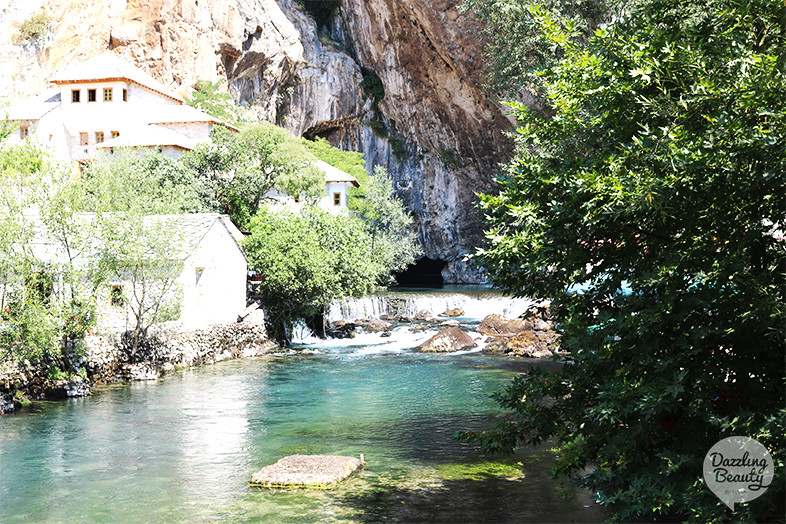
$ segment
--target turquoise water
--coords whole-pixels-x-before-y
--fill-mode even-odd
[[[330,343],[319,354],[262,357],[228,362],[172,374],[158,381],[97,388],[89,398],[37,403],[18,413],[0,418],[0,522],[378,522],[531,522],[600,521],[604,516],[585,494],[552,484],[543,472],[553,459],[545,447],[515,458],[521,473],[467,478],[454,465],[483,465],[494,459],[450,437],[457,429],[486,427],[498,408],[487,394],[501,388],[525,363],[474,353],[459,355],[424,355],[383,345],[352,346]],[[333,491],[265,491],[247,486],[252,472],[292,453],[365,455],[367,470]]]

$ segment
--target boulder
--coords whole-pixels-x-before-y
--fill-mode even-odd
[[[475,341],[466,333],[457,327],[450,327],[441,331],[417,347],[418,350],[424,352],[453,352],[465,350],[476,346]]]
[[[453,317],[459,317],[464,315],[464,310],[461,308],[454,308],[452,309],[448,309],[441,313],[440,316]]]
[[[14,411],[16,408],[16,404],[13,393],[0,392],[0,415]]]
[[[526,330],[511,336],[499,336],[491,338],[483,349],[483,352],[492,353],[499,353],[513,356],[535,358],[547,358],[552,356],[553,352],[556,348],[557,334],[548,331],[538,332]]]
[[[335,338],[341,339],[354,338],[355,336],[355,332],[356,324],[342,321],[335,321],[333,325],[326,330],[326,335]]]
[[[388,322],[382,320],[378,320],[374,319],[369,321],[364,325],[364,329],[369,332],[378,332],[387,331],[392,328],[392,324]]]
[[[400,315],[397,317],[397,321],[401,323],[410,323],[413,321],[412,317],[405,315]]]
[[[388,314],[382,314],[384,315],[380,315],[380,320],[391,322],[396,320],[395,316]]]
[[[89,396],[91,391],[89,380],[80,377],[72,380],[56,380],[48,381],[44,387],[44,398],[51,400],[60,400],[73,397]]]
[[[475,331],[487,335],[511,335],[519,333],[526,329],[523,319],[517,318],[510,318],[497,314],[492,314],[485,317]]]
[[[430,311],[424,309],[417,312],[418,313],[414,316],[415,320],[429,321],[433,320],[434,316],[433,315]]]
[[[332,455],[291,455],[281,459],[274,464],[265,467],[251,476],[250,485],[268,488],[303,488],[330,489],[345,481],[358,472],[365,466],[362,455],[360,459],[352,457]]]
[[[460,326],[460,322],[456,320],[446,320],[439,323],[439,326],[446,327],[458,327]]]

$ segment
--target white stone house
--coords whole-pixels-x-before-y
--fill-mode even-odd
[[[29,139],[35,140],[60,160],[84,162],[92,158],[100,151],[114,152],[115,147],[154,150],[171,158],[176,158],[201,143],[208,142],[211,128],[220,124],[237,132],[235,127],[221,122],[209,115],[185,104],[184,100],[143,71],[111,53],[105,53],[86,61],[72,65],[55,73],[50,80],[58,89],[43,100],[19,103],[9,108],[8,119],[18,124],[18,131],[9,139],[14,144]],[[359,185],[355,178],[322,161],[317,161],[317,166],[325,172],[326,194],[317,204],[332,213],[346,212],[349,187]],[[286,205],[299,207],[295,198],[272,191],[266,196]]]
[[[184,100],[143,71],[111,53],[105,53],[87,61],[69,66],[55,73],[49,80],[58,88],[46,100],[16,104],[9,109],[9,119],[18,124],[18,131],[11,140],[19,142],[29,138],[35,139],[59,160],[87,161],[102,150],[112,152],[117,147],[126,147],[152,149],[173,158],[203,142],[209,141],[209,132],[213,125],[222,125],[236,129],[199,110],[186,105]]]
[[[316,166],[324,172],[326,185],[325,194],[317,201],[317,206],[333,214],[348,213],[349,187],[359,187],[358,179],[320,160],[316,160]],[[265,198],[274,201],[276,205],[292,210],[298,210],[304,204],[292,196],[281,193],[274,189],[265,194]]]
[[[241,248],[243,235],[225,214],[200,214],[156,215],[143,217],[142,226],[144,230],[157,228],[171,236],[172,249],[168,256],[176,270],[170,280],[162,301],[176,315],[166,320],[177,320],[187,327],[194,328],[208,325],[235,322],[246,306],[246,287],[248,262]],[[128,276],[109,277],[95,295],[96,331],[103,333],[123,332],[134,328],[136,320],[133,314],[135,291],[133,282]],[[66,260],[61,247],[48,236],[39,218],[31,217],[36,229],[35,237],[32,243],[32,253],[41,262],[55,269]],[[97,257],[96,250],[102,246],[95,245],[84,250],[80,258],[74,261],[74,266],[85,268]],[[84,214],[77,217],[87,225],[95,222],[95,214]]]

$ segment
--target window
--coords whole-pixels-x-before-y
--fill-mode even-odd
[[[96,132],[95,135],[96,143],[100,143],[104,141],[104,133],[102,132]]]
[[[20,139],[24,140],[28,137],[29,131],[29,127],[27,126],[20,126],[19,129],[19,133]]]
[[[97,98],[96,99],[97,96],[96,89],[88,89],[88,102],[95,102]]]
[[[111,138],[116,138],[120,135],[119,131],[111,131]]]
[[[294,198],[294,202],[296,203],[300,203],[300,197],[299,195],[295,195]]]
[[[72,96],[71,94],[72,103],[79,103],[80,101],[80,90],[72,90]]]
[[[110,292],[110,306],[123,306],[124,302],[122,286],[117,285],[111,287]]]
[[[341,193],[339,192],[334,192],[333,195],[333,205],[336,206],[340,206],[341,204]]]
[[[128,91],[127,89],[123,89],[122,101],[127,102],[128,96]]]
[[[113,89],[111,88],[104,88],[103,91],[103,100],[106,102],[111,102],[113,98]]]
[[[88,145],[88,133],[86,132],[80,132],[80,145]]]

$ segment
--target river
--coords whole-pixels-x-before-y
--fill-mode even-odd
[[[266,356],[175,372],[157,381],[97,387],[91,397],[58,402],[40,402],[0,419],[0,523],[53,522],[379,522],[599,522],[607,516],[587,494],[550,482],[545,470],[554,460],[547,447],[526,451],[506,461],[451,438],[455,430],[487,427],[499,410],[487,394],[500,389],[529,362],[481,354],[425,355],[410,350],[429,333],[411,333],[402,325],[388,338],[365,334],[351,340],[320,342],[304,336],[299,347],[316,351]],[[252,472],[293,453],[364,455],[368,468],[340,488],[330,491],[265,491],[247,486]]]

